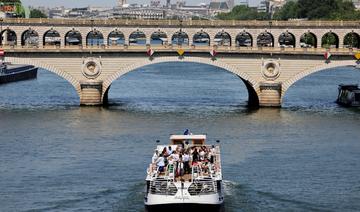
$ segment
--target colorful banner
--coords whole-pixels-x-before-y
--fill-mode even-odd
[[[328,59],[332,56],[330,52],[325,52],[324,56],[326,60],[330,60]]]
[[[360,52],[356,52],[358,53],[354,53],[356,54],[354,55],[357,60],[360,60]]]
[[[152,49],[148,49],[147,51],[147,55],[150,57],[154,54],[154,50]]]
[[[183,56],[185,52],[183,49],[179,49],[178,51],[177,49],[177,53],[180,55],[178,56]]]
[[[215,57],[217,55],[217,51],[213,50],[211,50],[210,53],[212,57]]]

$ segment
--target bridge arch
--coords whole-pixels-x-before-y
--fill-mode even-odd
[[[198,46],[210,46],[210,38],[209,34],[202,30],[194,34],[193,39],[193,45]]]
[[[137,63],[134,63],[119,70],[104,80],[103,85],[103,90],[102,94],[103,102],[106,103],[108,99],[108,94],[111,84],[116,80],[127,73],[137,69],[145,66],[150,65],[168,62],[191,62],[210,65],[213,66],[218,67],[236,75],[243,81],[248,91],[248,105],[254,107],[259,107],[259,94],[260,90],[257,81],[253,79],[247,74],[233,65],[229,65],[216,60],[217,61],[213,61],[208,58],[198,57],[187,57],[180,59],[176,56],[170,56],[168,57],[160,57],[153,60],[149,60],[148,58],[143,58],[139,59]]]
[[[354,61],[355,60],[349,60],[345,61],[332,61],[331,63],[327,64],[325,63],[306,70],[301,72],[284,82],[283,81],[282,88],[282,92],[281,98],[283,98],[290,87],[298,81],[314,73],[315,73],[329,69],[333,68],[349,66],[354,66],[356,65]]]
[[[102,33],[98,30],[96,29],[91,30],[87,35],[86,38],[86,45],[89,46],[99,46],[104,44],[104,37]]]
[[[188,46],[189,44],[189,37],[187,33],[181,30],[176,32],[172,35],[171,42],[171,44],[174,45],[184,45]]]
[[[80,82],[77,80],[72,76],[66,72],[52,65],[45,62],[40,58],[39,59],[29,58],[10,57],[6,57],[4,61],[9,62],[16,64],[23,64],[32,65],[36,67],[42,68],[56,74],[57,75],[64,79],[72,85],[75,89],[79,97],[81,96],[81,89]]]
[[[229,33],[223,30],[219,32],[215,35],[214,40],[215,44],[218,46],[231,46],[232,40],[232,39]]]
[[[330,32],[325,33],[322,37],[321,42],[322,49],[323,48],[339,48],[339,36],[335,33],[330,31]]]
[[[257,46],[260,47],[274,47],[274,36],[269,32],[265,31],[265,32],[260,33],[257,38]]]
[[[44,33],[43,40],[43,46],[52,46],[61,45],[61,37],[59,32],[53,29],[50,29]]]
[[[108,38],[108,44],[109,46],[113,46],[124,45],[125,43],[125,38],[124,33],[120,31],[117,29],[113,30],[113,31],[109,33]]]
[[[160,30],[153,32],[150,37],[150,44],[153,45],[164,45],[168,43],[167,38],[168,40],[168,37],[166,33]]]
[[[129,35],[129,45],[146,45],[146,35],[143,31],[137,30],[133,32]]]
[[[288,47],[295,48],[296,44],[296,39],[294,35],[294,34],[291,33],[287,31],[282,33],[281,33],[278,39],[279,45],[281,47]]]
[[[30,28],[29,28],[22,33],[21,38],[21,45],[24,46],[31,47],[40,45],[39,44],[39,36],[38,32]]]
[[[2,31],[1,30],[0,39],[0,45],[3,46],[16,46],[17,44],[17,35],[15,31],[8,28]]]
[[[360,38],[359,34],[354,32],[349,32],[351,33],[347,33],[344,37],[344,41],[343,41],[345,49],[346,48],[358,48],[359,50],[360,46]]]
[[[245,31],[241,32],[236,36],[236,46],[239,47],[252,47],[253,45],[253,38],[251,34]]]
[[[307,32],[302,35],[301,34],[300,41],[300,46],[303,48],[317,48],[317,38],[315,34],[309,31]]]
[[[81,45],[82,43],[82,36],[80,32],[77,30],[73,29],[69,31],[65,34],[65,46],[77,45]]]

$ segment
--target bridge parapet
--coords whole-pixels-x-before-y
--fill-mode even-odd
[[[283,55],[307,55],[311,56],[312,55],[323,56],[325,52],[330,52],[334,56],[347,56],[352,59],[353,59],[357,49],[341,48],[292,48],[270,47],[235,47],[201,46],[174,46],[170,45],[166,46],[153,46],[149,45],[145,46],[108,46],[102,45],[100,46],[53,46],[33,47],[5,46],[1,47],[9,54],[18,53],[114,53],[118,52],[125,53],[133,53],[137,52],[146,55],[146,51],[150,48],[156,52],[154,53],[172,53],[177,54],[177,50],[182,49],[188,54],[195,53],[206,53],[210,55],[210,51],[215,49],[218,54],[226,53],[227,54],[239,54],[262,55],[280,54]]]
[[[274,20],[270,21],[246,20],[247,21],[235,20],[182,20],[181,25],[184,27],[194,27],[198,28],[217,27],[229,27],[242,28],[240,27],[254,28],[258,27],[263,28],[315,28],[321,27],[329,28],[355,28],[360,27],[360,21],[320,21],[322,20],[314,21],[297,20],[289,21],[278,21]],[[88,19],[51,19],[33,18],[29,19],[13,18],[8,18],[3,20],[3,24],[16,25],[25,25],[30,26],[34,25],[39,26],[95,26],[101,27],[108,26],[114,26],[118,27],[125,26],[133,26],[170,27],[179,27],[180,25],[180,20],[158,20],[116,19],[98,19],[94,20]]]
[[[233,49],[244,47],[287,47],[296,48],[307,47],[317,48],[328,47],[340,49],[360,49],[360,21],[354,21],[246,21],[226,20],[207,21],[191,20],[179,22],[178,20],[92,20],[85,19],[83,20],[61,19],[5,19],[0,23],[2,28],[1,33],[3,39],[0,39],[0,46],[17,46],[26,47],[30,41],[31,45],[39,47],[45,46],[53,39],[58,39],[57,44],[62,47],[74,45],[84,47],[94,45],[105,45],[106,47],[113,46],[112,41],[117,45],[124,45],[128,46],[152,44],[153,39],[163,46],[171,44],[175,44],[180,40],[175,36],[179,31],[186,35],[183,39],[183,46],[188,45],[192,48],[205,45],[211,47],[217,46]],[[122,32],[122,39],[118,38],[110,37],[110,33],[114,31]],[[153,34],[157,32],[162,32],[165,36],[161,42],[159,37],[152,38]],[[143,33],[144,37],[140,39],[132,37],[135,32]],[[57,37],[46,34],[51,30],[57,32]],[[249,37],[242,37],[241,33],[247,33]],[[79,33],[76,37],[73,32]],[[202,37],[196,36],[199,32]],[[122,40],[119,44],[116,39]],[[221,37],[216,37],[219,33]],[[332,38],[328,39],[329,34]],[[33,42],[36,37],[37,41]],[[307,34],[311,35],[311,38]]]

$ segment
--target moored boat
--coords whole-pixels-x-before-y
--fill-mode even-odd
[[[338,89],[339,91],[337,102],[337,103],[345,106],[356,107],[360,107],[360,89],[357,84],[350,84],[344,85],[346,84],[340,84]]]
[[[144,200],[146,211],[223,211],[224,195],[222,181],[220,150],[220,146],[210,145],[206,145],[206,135],[172,135],[170,138],[170,145],[159,145],[156,147],[152,161],[147,170],[146,185],[146,190]]]
[[[0,84],[1,84],[18,81],[32,79],[37,77],[37,72],[38,68],[31,65],[18,65],[2,63],[0,65]]]

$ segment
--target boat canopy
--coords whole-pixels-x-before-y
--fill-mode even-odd
[[[194,145],[204,145],[206,140],[206,135],[171,135],[170,138],[172,144],[177,145],[184,144],[184,142],[189,141],[190,144],[190,142]]]

